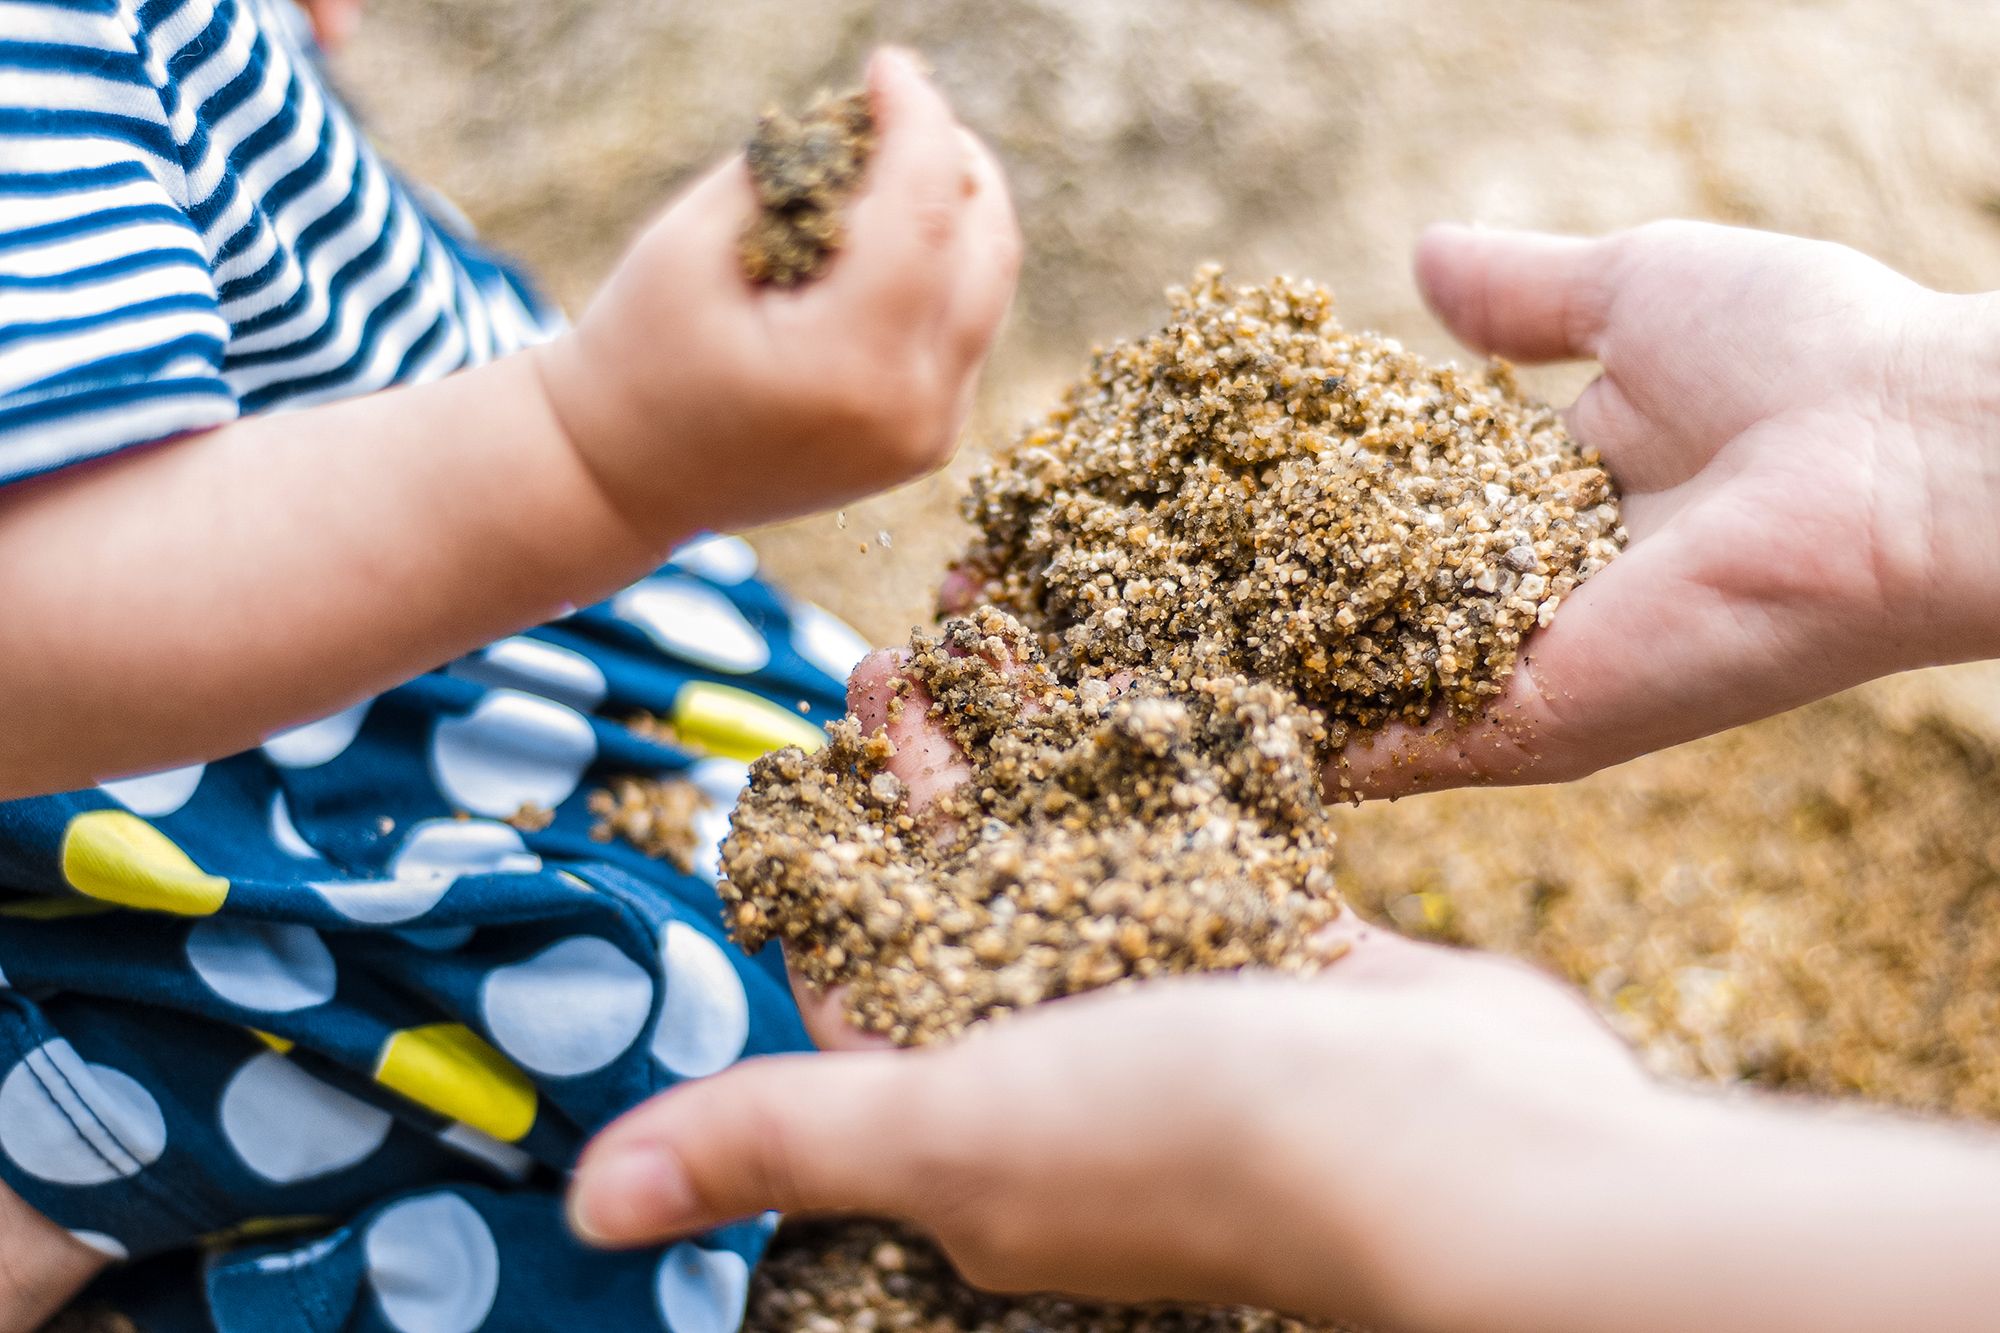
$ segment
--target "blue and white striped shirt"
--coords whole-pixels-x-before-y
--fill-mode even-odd
[[[556,319],[506,266],[478,246],[384,164],[323,78],[305,18],[288,0],[0,0],[0,483],[271,408],[302,406],[441,376],[546,337]]]

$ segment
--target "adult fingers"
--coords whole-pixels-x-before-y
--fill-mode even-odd
[[[765,1057],[659,1095],[619,1120],[589,1145],[579,1163],[568,1201],[572,1227],[586,1242],[605,1247],[633,1246],[692,1233],[771,1209],[814,1212],[854,1210],[905,1216],[922,1190],[925,1122],[910,1112],[922,1056],[904,1053]]]
[[[1530,638],[1502,696],[1471,721],[1445,716],[1422,728],[1392,728],[1373,740],[1352,745],[1329,765],[1324,778],[1328,793],[1391,797],[1471,784],[1516,785],[1570,780],[1617,762],[1791,705],[1772,696],[1773,654],[1782,650],[1776,627],[1732,605],[1695,575],[1700,566],[1684,543],[1666,534],[1628,550],[1569,598],[1551,624]]]
[[[1418,242],[1415,263],[1416,280],[1427,303],[1458,339],[1479,351],[1527,362],[1595,357],[1616,287],[1611,241],[1440,224],[1428,228]]]

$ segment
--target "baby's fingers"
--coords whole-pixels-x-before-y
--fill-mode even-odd
[[[966,216],[959,230],[956,288],[944,317],[944,342],[954,359],[951,368],[956,374],[970,378],[983,362],[1011,302],[1022,257],[1022,239],[1003,172],[989,150],[970,131],[959,130],[968,157],[964,181]]]
[[[956,741],[930,716],[931,695],[919,682],[905,679],[902,667],[907,654],[899,650],[881,650],[864,659],[855,669],[848,686],[849,709],[866,735],[883,731],[895,749],[887,768],[905,785],[910,813],[920,816],[933,801],[970,779],[972,767]]]
[[[792,993],[808,1035],[820,1051],[864,1051],[893,1049],[892,1044],[885,1037],[859,1029],[848,1021],[845,1007],[847,988],[843,986],[821,989],[802,979],[797,971],[790,966],[788,957],[787,974]]]
[[[882,321],[877,327],[903,332],[911,327],[934,330],[949,298],[960,231],[965,221],[967,152],[957,121],[943,98],[906,52],[885,48],[872,59],[868,75],[878,139],[864,182],[863,194],[849,206],[847,251],[822,284],[829,297],[851,299],[858,293]]]

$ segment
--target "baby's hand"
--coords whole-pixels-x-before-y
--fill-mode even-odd
[[[1424,239],[1416,267],[1426,298],[1450,328],[1474,348],[1528,361],[1594,357],[1604,371],[1566,413],[1576,439],[1599,450],[1622,490],[1631,548],[1566,602],[1551,626],[1531,639],[1506,695],[1471,729],[1439,724],[1428,737],[1395,734],[1346,756],[1352,785],[1375,796],[1467,782],[1539,782],[1572,778],[1654,749],[1784,710],[1888,672],[2000,650],[2000,454],[1993,298],[1939,295],[1840,245],[1692,223],[1662,223],[1596,240],[1439,227]]]
[[[819,279],[797,288],[754,286],[739,268],[738,241],[756,206],[743,159],[734,158],[691,188],[642,236],[574,330],[544,350],[542,363],[551,400],[581,459],[622,515],[649,538],[672,540],[699,528],[737,528],[824,509],[930,472],[949,459],[981,364],[1011,297],[1021,244],[1001,172],[907,55],[884,50],[871,63],[868,80],[878,137],[861,189],[846,209],[846,242]]]

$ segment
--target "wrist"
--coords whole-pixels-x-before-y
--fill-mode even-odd
[[[1906,524],[1924,553],[1913,585],[1891,590],[1920,623],[1912,639],[1921,646],[1922,659],[1906,665],[1924,665],[2000,655],[2000,528],[1992,517],[2000,508],[2000,293],[1977,295],[1929,295],[1892,373],[1896,382],[1886,417],[1909,438],[1908,464],[1921,480],[1922,514]]]
[[[1643,1078],[1610,1098],[1599,1092],[1554,1123],[1541,1124],[1471,1149],[1471,1170],[1440,1179],[1436,1198],[1416,1209],[1425,1219],[1421,1226],[1406,1229],[1382,1264],[1385,1322],[1424,1333],[1616,1333],[1626,1327],[1607,1313],[1626,1304],[1625,1271],[1615,1261],[1635,1240],[1630,1220],[1676,1207],[1688,1161],[1704,1156],[1713,1128],[1697,1099]]]
[[[574,328],[528,352],[544,404],[572,470],[594,499],[592,503],[658,563],[673,547],[697,534],[706,525],[693,519],[675,497],[685,492],[650,480],[673,476],[680,465],[656,438],[663,432],[649,428],[612,375],[603,374],[604,354],[586,345],[585,334]]]

